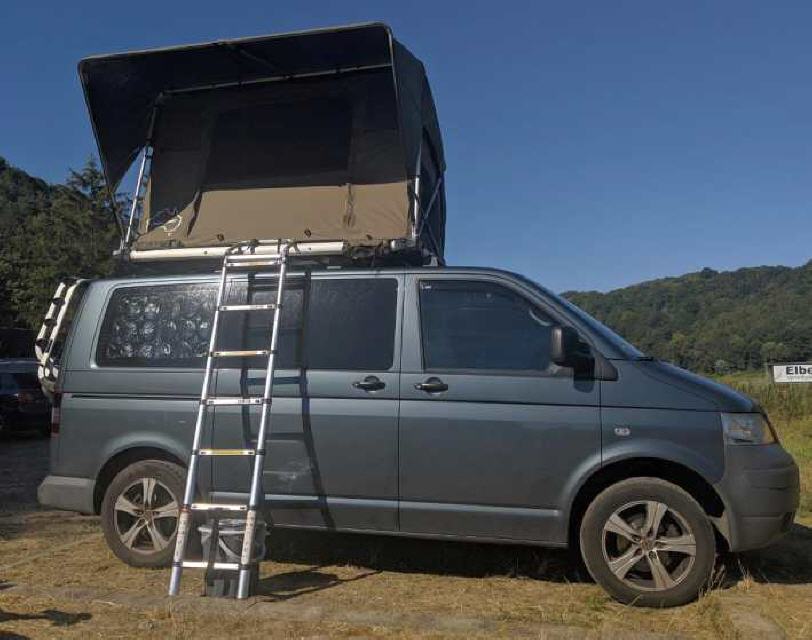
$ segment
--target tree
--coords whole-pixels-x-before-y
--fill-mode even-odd
[[[58,282],[68,277],[96,277],[109,275],[113,267],[112,252],[117,244],[118,230],[115,221],[116,210],[122,201],[112,202],[107,198],[104,177],[95,160],[90,159],[80,171],[71,171],[65,185],[48,186],[40,181],[26,185],[24,196],[18,188],[14,198],[15,208],[0,231],[0,279],[4,303],[0,308],[5,323],[35,329],[40,323]],[[21,184],[18,176],[9,182]]]

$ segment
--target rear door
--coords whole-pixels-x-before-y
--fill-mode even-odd
[[[600,456],[599,393],[596,381],[574,379],[571,369],[558,367],[550,361],[549,342],[551,329],[558,321],[551,311],[507,279],[482,275],[433,274],[408,275],[406,285],[399,448],[400,524],[403,532],[564,543],[566,535],[564,493],[579,466]]]
[[[371,272],[358,277],[326,272],[308,276],[291,276],[284,299],[272,414],[263,481],[271,518],[274,525],[390,531],[397,530],[397,422],[398,416],[400,319],[402,276]],[[253,446],[259,427],[259,408],[250,407],[216,407],[213,446],[226,448]],[[267,349],[272,312],[233,313],[224,318],[224,349]],[[262,395],[265,372],[265,359],[226,362],[217,379],[217,395]],[[246,498],[250,475],[249,458],[215,458],[213,480],[216,496]],[[236,304],[259,304],[274,301],[276,280],[259,278],[234,282],[229,300]]]

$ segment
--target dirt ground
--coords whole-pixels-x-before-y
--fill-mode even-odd
[[[728,558],[721,567],[717,586],[693,605],[671,610],[644,610],[618,605],[593,584],[568,553],[521,547],[397,539],[377,536],[276,532],[269,539],[269,559],[262,564],[259,595],[247,603],[200,598],[201,579],[197,572],[186,572],[183,597],[171,601],[164,596],[168,581],[167,570],[138,570],[120,563],[106,548],[96,518],[38,509],[35,488],[47,470],[47,441],[31,437],[0,439],[0,638],[91,637],[315,637],[437,637],[636,638],[812,638],[812,521],[800,522],[782,542],[763,552]]]

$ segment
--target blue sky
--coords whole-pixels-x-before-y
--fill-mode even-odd
[[[648,279],[711,267],[720,270],[760,264],[799,265],[812,258],[812,3],[728,1],[550,2],[207,2],[57,2],[4,0],[0,6],[0,155],[31,173],[56,182],[96,151],[74,66],[80,57],[90,54],[382,19],[427,66],[444,135],[448,165],[448,258],[450,263],[492,265],[517,270],[555,289],[612,289]]]

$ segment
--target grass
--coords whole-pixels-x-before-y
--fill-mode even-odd
[[[797,517],[802,520],[812,519],[812,384],[772,384],[764,373],[746,372],[720,377],[720,381],[757,400],[766,411],[777,430],[782,444],[793,456],[798,464],[801,472],[801,503]]]

